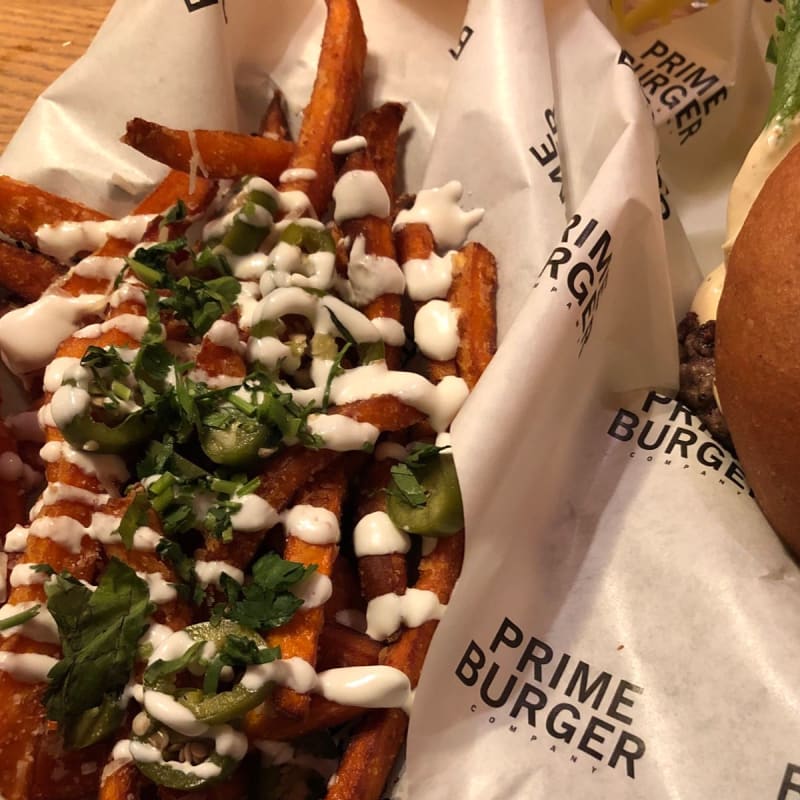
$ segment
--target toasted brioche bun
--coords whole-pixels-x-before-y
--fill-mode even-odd
[[[800,147],[795,147],[770,175],[752,207],[732,250],[717,317],[716,338],[716,384],[722,410],[730,428],[732,438],[749,483],[767,519],[792,551],[800,557]]]

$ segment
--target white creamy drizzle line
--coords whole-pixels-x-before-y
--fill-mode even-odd
[[[409,679],[402,671],[384,665],[336,668],[317,673],[309,663],[298,657],[247,667],[240,684],[250,691],[255,691],[270,682],[289,687],[300,693],[318,693],[327,699],[344,705],[368,708],[403,708],[408,714],[413,697]]]
[[[411,223],[422,223],[427,224],[438,247],[448,249],[458,248],[466,239],[470,230],[482,220],[484,209],[477,208],[466,212],[458,206],[464,189],[459,181],[450,181],[442,187],[422,190],[418,193],[411,209],[399,211],[392,230],[398,230]]]
[[[432,591],[410,588],[402,595],[387,593],[369,601],[366,614],[367,618],[367,634],[370,638],[380,641],[384,640],[398,631],[402,625],[411,628],[416,628],[428,621],[441,619],[447,606],[439,601],[438,596]]]
[[[23,552],[29,536],[50,539],[71,553],[79,553],[82,537],[87,536],[104,544],[119,544],[122,540],[117,532],[120,522],[120,517],[100,512],[93,512],[89,526],[85,526],[70,516],[45,516],[36,518],[28,528],[18,525],[6,534],[6,552]],[[138,528],[134,533],[132,550],[154,551],[162,536],[151,528],[143,526]]]
[[[117,497],[117,487],[128,479],[129,474],[124,462],[120,457],[114,455],[89,453],[76,450],[64,441],[52,441],[45,444],[40,451],[41,458],[47,463],[54,463],[62,459],[73,465],[86,475],[96,478],[109,494]]]
[[[32,653],[21,654],[4,651],[0,653],[0,671],[9,673],[16,680],[27,683],[36,683],[45,681],[50,670],[58,663],[56,659],[49,656]]]
[[[298,583],[292,586],[290,590],[294,595],[303,601],[302,610],[308,610],[320,607],[326,603],[331,597],[333,590],[332,582],[330,577],[315,570]]]
[[[148,329],[150,323],[145,315],[126,313],[112,317],[104,322],[91,324],[76,331],[73,336],[79,339],[94,339],[112,330],[119,330],[126,334],[136,341],[140,341]]]
[[[21,375],[44,367],[53,357],[59,345],[79,328],[81,322],[87,315],[100,313],[106,305],[106,295],[92,294],[74,297],[53,292],[45,295],[29,305],[9,312],[0,319],[0,349],[4,361],[12,372]]]
[[[407,553],[411,547],[411,540],[409,535],[394,525],[387,513],[379,510],[366,515],[356,524],[353,534],[355,556],[359,557],[397,553]]]
[[[298,504],[286,510],[279,517],[286,530],[286,534],[299,539],[307,543],[316,545],[335,544],[340,541],[340,528],[338,518],[329,509],[303,504]]]
[[[414,316],[414,338],[418,347],[423,354],[435,360],[444,361],[454,358],[457,352],[460,342],[458,326],[459,309],[454,308],[447,300],[433,299],[421,306]]]
[[[338,155],[346,155],[367,147],[367,141],[365,137],[361,135],[356,135],[334,142],[331,149],[333,154]]]
[[[338,293],[350,304],[360,307],[385,294],[395,294],[402,295],[405,291],[405,277],[397,262],[392,258],[366,253],[366,243],[363,235],[358,235],[352,245],[349,256],[347,274],[347,280],[337,277],[334,282]]]
[[[40,251],[57,259],[66,264],[78,252],[96,250],[110,237],[124,239],[132,242],[141,240],[149,224],[156,216],[151,214],[126,216],[118,220],[92,221],[94,220],[80,222],[68,221],[53,225],[46,224],[38,228],[36,232],[37,246]]]
[[[18,614],[29,610],[36,606],[40,606],[38,613],[32,618],[23,623],[0,631],[0,637],[4,638],[16,635],[21,635],[34,641],[51,644],[58,644],[60,640],[56,623],[54,619],[42,601],[27,601],[15,604],[7,603],[0,608],[0,622]]]
[[[381,218],[387,218],[390,214],[391,206],[388,194],[379,177],[374,171],[364,170],[351,170],[341,175],[333,188],[334,214],[334,220],[338,223],[351,219],[372,215]]]
[[[433,252],[427,259],[411,259],[405,262],[402,267],[406,282],[408,296],[415,301],[425,301],[436,298],[446,298],[448,292],[452,283],[453,269],[453,263],[452,259],[456,252],[451,250],[441,256]]]
[[[221,577],[224,573],[240,584],[244,583],[245,576],[242,570],[234,566],[223,561],[211,561],[197,560],[194,566],[194,570],[197,576],[198,581],[203,588],[207,588],[211,584],[219,586],[221,583]]]

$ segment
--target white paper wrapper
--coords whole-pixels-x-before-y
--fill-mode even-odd
[[[605,2],[498,0],[443,3],[363,2],[369,49],[367,100],[409,99],[406,181],[411,190],[457,178],[465,184],[465,205],[488,209],[476,235],[498,255],[501,273],[499,312],[502,347],[454,425],[454,446],[466,504],[468,540],[463,576],[434,643],[415,702],[408,745],[407,784],[413,800],[511,798],[739,799],[800,797],[800,720],[794,668],[800,657],[798,572],[751,499],[739,467],[670,396],[677,385],[676,319],[684,313],[700,277],[721,259],[726,191],[763,118],[770,86],[762,55],[776,4],[730,0],[669,26],[619,42]],[[184,127],[253,127],[273,81],[301,108],[313,78],[323,13],[320,2],[227,2],[190,13],[181,0],[119,0],[88,55],[45,93],[0,161],[1,170],[120,214],[131,202],[107,177],[141,192],[161,171],[115,142],[133,114]]]

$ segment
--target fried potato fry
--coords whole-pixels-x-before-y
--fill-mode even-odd
[[[37,299],[54,281],[62,272],[58,264],[46,256],[0,240],[0,286],[25,301],[31,302]]]
[[[108,216],[85,205],[50,193],[31,185],[6,176],[0,176],[0,230],[10,238],[23,242],[32,247],[36,246],[36,230],[44,224],[55,224],[67,221],[107,221]]]
[[[299,657],[316,666],[318,641],[324,622],[324,609],[319,606],[299,610],[288,623],[269,632],[267,639],[269,645],[280,647],[282,658]],[[324,509],[333,514],[340,522],[344,500],[353,468],[360,459],[348,456],[337,459],[328,469],[315,476],[314,481],[295,498],[295,503]],[[286,538],[284,556],[285,560],[316,566],[316,574],[330,578],[339,549],[338,544],[313,544],[289,533]],[[304,718],[309,710],[310,697],[286,687],[277,687],[273,693],[272,702],[277,713],[294,718]]]
[[[456,357],[458,373],[472,390],[496,350],[496,319],[494,311],[497,286],[497,270],[494,256],[483,246],[477,243],[470,243],[453,257],[453,282],[447,299],[459,310],[459,333],[461,342]]]
[[[281,191],[298,190],[306,194],[318,216],[322,215],[329,203],[335,179],[333,157],[331,151],[333,144],[347,135],[355,108],[361,84],[366,56],[366,42],[359,10],[355,0],[327,0],[328,14],[322,42],[317,74],[310,101],[306,108],[297,144],[289,165],[290,169],[311,169],[315,174],[316,178],[288,180],[280,184]]]
[[[388,193],[390,210],[395,204],[394,187],[399,127],[406,109],[400,103],[387,103],[362,116],[356,127],[356,134],[364,136],[367,146],[348,155],[342,170],[342,175],[354,170],[375,171]],[[360,235],[364,241],[365,254],[395,259],[395,252],[390,219],[369,215],[364,217],[347,220],[342,223],[342,232],[354,243]],[[385,318],[399,323],[401,319],[402,294],[385,293],[368,303],[363,310],[368,319]],[[390,369],[398,369],[400,365],[401,347],[385,345],[385,359]]]
[[[406,554],[398,553],[385,554],[363,556],[358,559],[358,568],[362,594],[367,602],[386,593],[404,594],[407,586]],[[391,468],[396,462],[390,459],[373,460],[367,469],[360,488],[360,499],[356,515],[360,519],[371,513],[386,511],[386,489],[391,478]]]
[[[319,635],[317,665],[318,669],[322,670],[340,667],[361,666],[368,666],[378,664],[381,647],[380,643],[376,642],[365,635],[337,623],[328,621],[323,627]]]
[[[140,118],[134,118],[127,123],[127,130],[121,141],[149,157],[173,168],[188,173],[196,171],[204,177],[229,179],[247,175],[257,175],[276,182],[289,161],[295,147],[288,141],[221,131],[202,130],[188,131],[172,129]]]
[[[132,762],[110,762],[104,771],[100,786],[98,800],[134,800],[139,797],[139,793],[141,781],[141,774]]]
[[[284,98],[281,90],[275,90],[271,100],[262,118],[259,129],[263,136],[270,138],[291,141],[289,128],[284,109]]]

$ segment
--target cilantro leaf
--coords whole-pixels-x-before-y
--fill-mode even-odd
[[[198,641],[193,644],[181,655],[173,659],[167,660],[159,659],[148,665],[143,674],[143,682],[146,687],[155,687],[162,681],[186,669],[191,665],[199,663],[206,641]]]
[[[145,631],[148,618],[154,609],[149,597],[147,584],[127,565],[116,559],[111,559],[94,593],[66,572],[58,575],[53,582],[45,585],[49,610],[57,623],[64,657],[51,669],[48,676],[49,684],[44,697],[48,718],[60,723],[69,742],[71,728],[79,723],[85,711],[107,707],[110,699],[118,699],[132,672],[139,639]]]
[[[302,604],[302,600],[293,594],[290,589],[314,571],[317,565],[306,566],[300,563],[286,561],[274,553],[270,553],[257,560],[252,567],[252,580],[242,586],[225,573],[221,577],[221,585],[227,597],[227,601],[215,604],[212,614],[212,620],[225,617],[253,630],[264,630],[285,624]]]
[[[800,0],[783,0],[783,15],[776,16],[776,31],[770,39],[766,56],[768,61],[776,64],[775,82],[767,117],[768,123],[788,121],[800,111]]]
[[[417,473],[437,458],[442,451],[449,448],[414,441],[409,447],[410,452],[403,461],[391,467],[392,480],[387,488],[387,492],[397,497],[410,506],[417,508],[424,507],[428,500],[428,494],[417,477]]]
[[[183,200],[179,198],[175,204],[169,209],[163,217],[160,223],[160,227],[164,227],[183,220],[187,217],[187,209]]]
[[[136,530],[146,524],[147,516],[150,506],[146,493],[142,492],[136,492],[132,500],[121,519],[119,527],[117,531],[119,534],[125,547],[129,550],[133,547],[133,543]]]
[[[392,479],[386,491],[397,496],[412,507],[424,507],[427,502],[427,495],[411,467],[405,463],[399,463],[390,468]]]
[[[185,554],[177,542],[162,537],[156,548],[157,554],[163,561],[171,566],[180,582],[175,585],[178,593],[196,605],[200,605],[205,598],[205,593],[197,578],[194,559]]]

